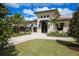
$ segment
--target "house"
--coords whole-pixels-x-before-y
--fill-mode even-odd
[[[30,21],[31,28],[32,32],[37,32],[37,20],[32,20],[34,21]]]
[[[56,28],[58,32],[59,31],[62,31],[67,32],[69,28],[70,20],[73,18],[64,16],[59,16],[57,20],[56,18],[57,24]],[[59,27],[58,28],[58,26],[59,26]]]
[[[70,18],[64,17],[61,16],[57,9],[53,9],[55,10],[49,10],[45,11],[35,12],[35,13],[37,16],[37,25],[36,23],[37,27],[37,32],[47,33],[53,31],[53,32],[58,31],[62,31],[67,32],[69,27]],[[51,22],[48,22],[52,19],[56,19],[56,23],[57,21],[56,26],[53,22],[51,25]]]
[[[29,21],[26,27],[29,28],[31,28],[29,29],[33,32],[37,32],[37,20],[36,19],[34,20]]]

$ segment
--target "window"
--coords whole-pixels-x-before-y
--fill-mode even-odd
[[[43,17],[46,18],[46,16]]]
[[[61,23],[56,25],[57,26],[57,30],[61,30],[59,31],[63,30],[64,24],[65,23]]]
[[[43,18],[43,16],[40,17]]]
[[[49,16],[50,15],[47,15],[47,19]]]
[[[44,15],[40,17],[42,18],[46,18],[47,17],[48,19],[49,15]]]

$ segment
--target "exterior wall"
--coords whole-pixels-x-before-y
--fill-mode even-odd
[[[57,30],[54,24],[52,22],[52,24],[48,22],[47,27],[47,31],[48,33],[52,31],[55,32]],[[40,19],[37,23],[37,31],[40,32],[41,32],[41,27],[42,29],[40,21]],[[40,28],[39,26],[40,24]],[[49,20],[49,19],[48,18],[48,20]]]
[[[52,31],[53,32],[57,31],[56,30],[55,25],[52,23],[53,24],[49,23],[48,24],[48,33]]]
[[[49,20],[54,19],[60,16],[59,12],[57,10],[55,11],[45,11],[47,12],[43,11],[45,12],[40,12],[36,13],[38,19],[37,20],[37,32],[41,32],[41,25],[40,21],[43,20]],[[58,23],[64,23],[63,31],[66,32],[68,31],[69,27],[69,20],[65,20],[61,19],[63,20],[57,20]],[[54,24],[52,24],[48,22],[48,28],[47,26],[48,30],[47,32],[49,32],[54,31],[52,32],[58,31]],[[40,24],[40,28],[39,26]],[[45,17],[44,18],[44,16],[45,16]],[[50,17],[47,17],[48,16]]]
[[[58,21],[58,23],[64,23],[63,31],[66,32],[68,31],[69,27],[69,22],[70,24],[69,20],[65,20],[67,21],[63,20],[65,21],[60,20],[62,21]]]
[[[60,23],[64,23],[64,26],[62,31],[67,32],[69,28],[69,23],[71,22],[67,21],[61,21],[63,20],[59,21],[56,22]],[[58,31],[54,24],[52,22],[52,24],[48,22],[48,28],[47,26],[48,30],[48,33],[52,31],[53,32]],[[39,19],[37,23],[37,32],[41,32],[41,27],[40,20],[42,19]],[[39,26],[40,23],[40,28]],[[43,20],[44,20],[44,19],[43,18]]]
[[[52,22],[52,24],[48,22],[48,33],[52,31],[54,31],[52,32],[58,31],[54,24]],[[66,32],[68,31],[69,27],[69,21],[58,21],[58,23],[64,23],[63,31]],[[40,19],[37,23],[37,31],[40,32],[41,32],[41,28]],[[39,26],[40,23],[40,28]]]
[[[47,18],[55,18],[60,16],[60,15],[57,10],[53,10],[55,11],[48,11],[44,12],[46,11],[42,12],[36,13],[38,19]],[[50,15],[49,16],[49,17],[46,16]],[[43,16],[42,18],[40,17]],[[44,17],[45,16],[47,17]]]
[[[31,31],[34,32],[34,29],[32,28],[37,27],[37,21],[30,21],[30,24],[29,22],[28,27],[31,27]]]
[[[65,23],[63,31],[66,32],[68,31],[69,27],[69,21],[65,22]]]
[[[40,20],[38,18],[37,23],[37,32],[41,32],[41,27],[39,27],[40,23]]]
[[[48,22],[47,27],[47,32],[54,31],[55,31],[55,26],[52,24]],[[38,19],[37,24],[37,31],[40,32],[41,32],[41,27],[42,29],[40,21],[45,19]],[[44,20],[50,20],[48,18]],[[39,26],[40,24],[40,28]]]
[[[68,21],[64,21],[60,20],[62,21],[58,21],[58,23],[64,23],[64,26],[62,31],[67,32],[69,28],[69,23],[71,23],[67,20]],[[54,24],[52,23],[53,24],[49,23],[48,25],[49,27],[48,28],[48,32],[52,32],[51,31],[53,32],[58,31]]]

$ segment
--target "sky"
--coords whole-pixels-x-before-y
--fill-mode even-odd
[[[25,17],[26,20],[33,20],[37,19],[37,16],[33,13],[36,12],[43,11],[57,9],[58,10],[61,16],[70,17],[72,17],[72,14],[77,10],[78,4],[76,3],[5,3],[4,5],[9,9],[11,14],[9,15],[12,15],[16,13],[17,12],[21,14],[21,15]]]

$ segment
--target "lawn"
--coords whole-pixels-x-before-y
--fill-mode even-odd
[[[74,55],[79,55],[79,50],[76,50],[72,48],[70,48],[70,45],[75,45],[73,44],[75,43],[71,44],[73,43],[71,42],[72,43],[63,41],[55,40],[57,41],[51,40],[45,40],[40,39],[36,40],[32,40],[18,44],[18,45],[7,48],[3,49],[5,50],[0,51],[0,55],[12,55],[17,56],[15,55],[24,56],[62,56],[60,55],[64,56],[68,55],[67,56],[71,55],[74,56],[72,55],[76,56]],[[79,48],[79,43],[78,45],[77,43],[78,47],[76,48]],[[68,43],[68,44],[67,45],[67,43]]]

